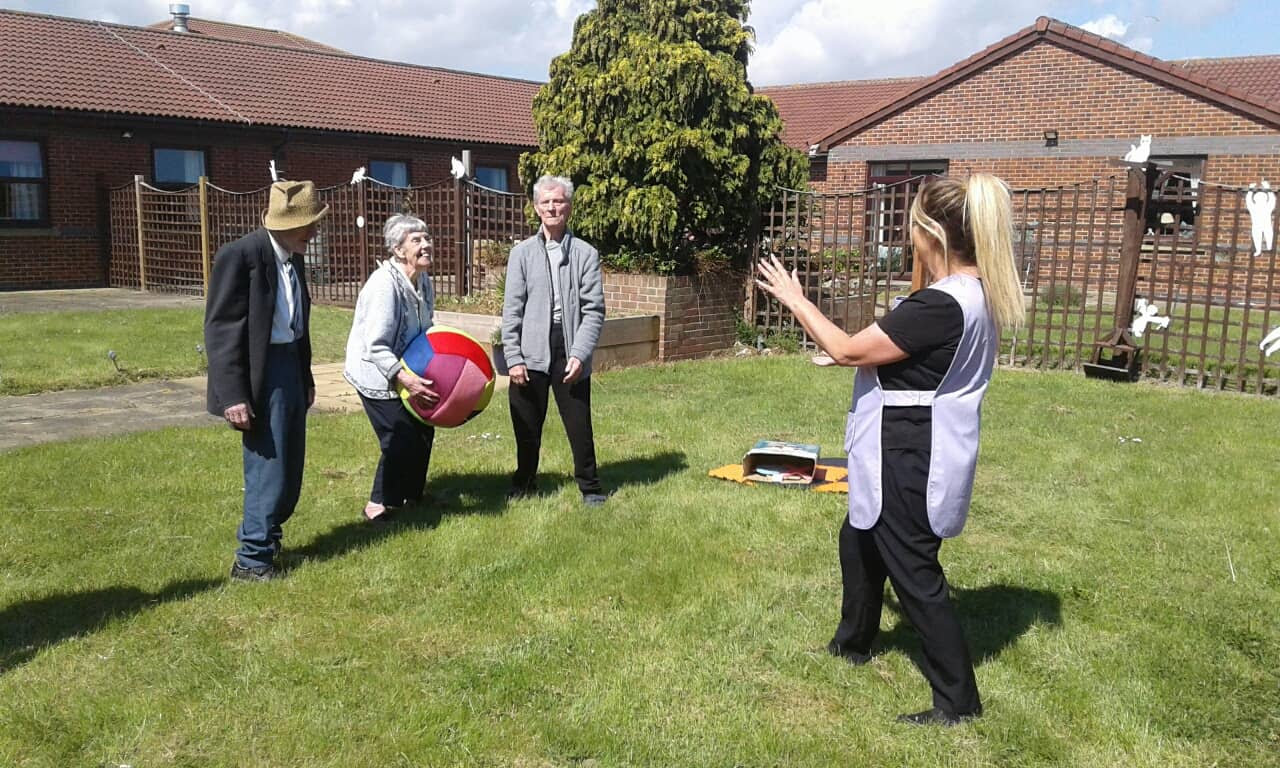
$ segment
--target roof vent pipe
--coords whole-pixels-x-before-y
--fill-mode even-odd
[[[175,32],[186,33],[190,31],[188,25],[188,19],[190,12],[189,4],[170,4],[169,8],[172,18],[172,25],[171,30]]]

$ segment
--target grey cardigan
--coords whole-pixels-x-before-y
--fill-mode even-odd
[[[393,380],[401,368],[400,360],[409,343],[432,326],[434,303],[433,287],[428,275],[422,272],[416,276],[416,287],[391,260],[387,260],[371,274],[358,295],[353,322],[346,348],[344,376],[363,396],[372,399],[391,399],[398,396]]]
[[[506,276],[502,326],[504,354],[508,367],[523,365],[534,371],[550,373],[550,336],[553,306],[551,278],[543,231],[514,246],[509,257]],[[581,360],[584,378],[590,375],[593,355],[606,316],[599,254],[593,246],[567,232],[563,242],[560,272],[562,323],[566,353]]]

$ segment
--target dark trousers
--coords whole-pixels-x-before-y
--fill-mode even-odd
[[[296,344],[270,345],[266,361],[264,412],[253,414],[252,428],[242,434],[244,485],[243,519],[237,534],[240,545],[236,553],[237,561],[246,568],[269,565],[280,546],[283,534],[282,526],[293,513],[300,495],[305,455],[307,396]]]
[[[549,390],[553,393],[574,459],[574,476],[581,494],[601,493],[601,485],[598,479],[591,419],[590,377],[583,377],[571,384],[562,383],[567,362],[562,329],[552,326],[550,374],[528,371],[529,381],[525,386],[509,386],[509,399],[517,452],[517,468],[512,480],[513,489],[532,490],[539,464],[542,433],[549,402]]]
[[[882,471],[883,505],[880,519],[869,531],[855,529],[845,520],[838,535],[843,588],[841,619],[833,639],[839,648],[867,654],[879,629],[886,576],[891,584],[904,613],[921,637],[924,656],[922,670],[932,689],[934,706],[956,715],[981,713],[981,705],[970,652],[954,607],[949,597],[949,588],[938,557],[942,541],[929,526],[925,494],[929,463],[928,450],[885,450]]]
[[[381,453],[374,477],[369,501],[389,507],[397,507],[420,500],[423,494],[434,438],[434,428],[412,417],[399,397],[392,399],[372,399],[361,395],[361,400],[381,449]]]

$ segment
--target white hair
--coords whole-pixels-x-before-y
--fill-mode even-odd
[[[533,196],[535,204],[541,193],[551,188],[557,186],[563,189],[566,201],[571,201],[573,196],[574,188],[573,182],[569,178],[562,176],[556,176],[547,174],[540,177],[535,183],[533,189]]]
[[[428,233],[428,227],[424,221],[414,216],[403,214],[397,214],[388,219],[384,227],[384,243],[389,253],[394,257],[396,249],[410,233]]]

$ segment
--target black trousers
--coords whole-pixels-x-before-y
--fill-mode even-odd
[[[361,401],[379,443],[381,451],[370,494],[370,501],[389,507],[397,507],[420,500],[423,494],[434,438],[434,428],[419,421],[411,416],[399,397],[392,399],[373,399],[361,396]]]
[[[867,654],[879,629],[886,577],[890,582],[906,617],[921,636],[924,656],[922,670],[933,691],[933,706],[958,716],[982,712],[971,655],[949,593],[949,588],[938,557],[942,541],[929,526],[925,494],[929,463],[929,450],[885,450],[882,465],[883,503],[881,517],[869,531],[854,529],[845,518],[838,538],[843,587],[841,619],[833,639],[840,649]]]
[[[509,386],[508,392],[517,452],[517,468],[512,480],[513,489],[524,491],[533,489],[539,463],[543,428],[549,403],[549,391],[553,393],[574,459],[574,477],[582,494],[601,493],[601,486],[597,472],[591,416],[590,377],[580,378],[572,384],[563,383],[567,358],[561,326],[552,326],[550,374],[528,371],[529,381],[525,386]]]

